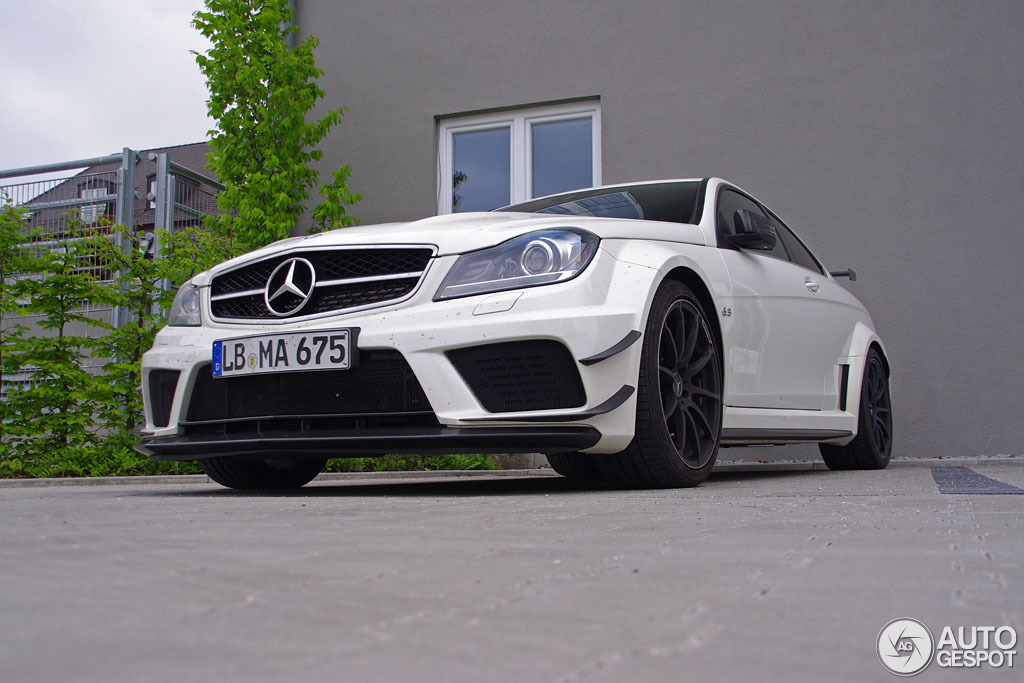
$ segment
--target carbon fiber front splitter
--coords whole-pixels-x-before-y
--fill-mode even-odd
[[[506,453],[561,452],[582,450],[596,445],[601,436],[595,428],[581,426],[535,427],[474,427],[470,428],[436,426],[428,427],[344,430],[271,430],[223,433],[201,433],[143,439],[134,449],[156,460],[191,460],[228,455],[254,458],[355,457],[362,455],[405,454]]]

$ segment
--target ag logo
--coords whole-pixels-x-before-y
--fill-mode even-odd
[[[928,628],[918,620],[905,618],[891,621],[880,632],[877,642],[877,651],[879,659],[883,666],[893,674],[901,676],[909,676],[919,673],[925,669],[931,661],[934,649],[934,640]]]

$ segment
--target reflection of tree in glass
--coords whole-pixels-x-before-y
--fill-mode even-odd
[[[468,180],[468,176],[460,171],[456,170],[453,174],[453,184],[452,205],[453,211],[457,208],[462,198],[456,191],[460,185]]]

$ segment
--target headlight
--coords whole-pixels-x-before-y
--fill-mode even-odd
[[[434,298],[438,300],[551,284],[571,279],[584,270],[596,252],[600,238],[589,232],[577,229],[555,229],[537,232],[519,237],[497,246],[463,255],[459,258],[440,286]]]
[[[167,316],[167,325],[172,326],[201,326],[200,303],[200,290],[189,282],[185,282],[178,290]]]

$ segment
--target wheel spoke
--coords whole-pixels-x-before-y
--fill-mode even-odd
[[[713,431],[711,426],[706,417],[697,405],[691,402],[687,407],[687,412],[690,414],[691,418],[699,418],[699,426],[703,427],[704,433],[708,435],[709,438],[712,437]],[[694,426],[697,426],[697,420],[693,419]]]
[[[664,364],[662,367],[674,364],[678,353],[678,347],[674,335],[666,324],[661,337],[660,360]]]
[[[713,357],[713,348],[709,348],[705,351],[695,360],[687,365],[685,373],[683,373],[684,379],[690,379],[702,371],[707,365]]]
[[[679,362],[679,366],[683,367],[692,357],[696,347],[698,335],[701,327],[701,322],[699,316],[693,315],[691,321],[691,330],[686,334],[684,348],[680,350]]]
[[[696,386],[691,385],[687,387],[691,396],[701,396],[706,397],[715,401],[720,401],[720,393],[715,392]]]
[[[671,326],[673,337],[676,343],[675,350],[676,354],[673,359],[678,367],[678,360],[681,356],[683,352],[686,338],[686,327],[685,323],[684,312],[680,304],[676,303],[666,320],[666,327]]]
[[[693,436],[690,440],[690,444],[692,453],[691,459],[699,466],[699,462],[701,453],[701,442],[698,428],[695,422],[691,411],[684,411],[687,422]]]
[[[876,362],[873,362],[870,369],[870,376],[869,381],[870,391],[869,400],[874,405],[880,405],[884,402],[887,402],[886,389],[887,389],[883,371]]]

